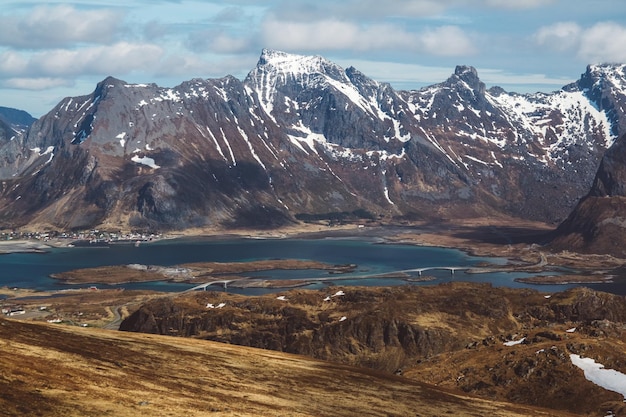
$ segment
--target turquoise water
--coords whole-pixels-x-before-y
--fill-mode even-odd
[[[361,278],[365,276],[417,268],[438,267],[468,267],[483,262],[502,264],[504,260],[497,258],[473,257],[459,250],[396,244],[382,244],[378,241],[349,239],[252,239],[204,240],[183,239],[179,240],[165,240],[135,247],[131,244],[115,244],[108,247],[86,248],[55,248],[44,254],[18,253],[0,256],[0,286],[27,288],[42,290],[54,290],[79,287],[62,284],[51,278],[50,274],[81,268],[135,263],[167,266],[185,263],[206,261],[227,262],[269,259],[294,259],[315,260],[333,264],[356,264],[357,268],[353,273],[337,275],[337,280],[327,283],[316,283],[306,288],[320,288],[329,284],[344,285],[384,286],[395,285],[430,285],[451,281],[489,282],[496,286],[521,287],[532,287],[544,291],[560,291],[569,286],[535,286],[514,282],[515,278],[529,276],[525,273],[505,273],[467,274],[462,271],[433,270],[423,273],[437,279],[426,282],[409,282],[399,279]],[[330,277],[326,271],[308,270],[304,271],[262,271],[247,275],[253,277],[272,279],[312,278]],[[131,289],[151,289],[163,291],[182,291],[194,285],[161,282],[135,284],[120,284],[119,287]],[[280,291],[280,289],[245,289],[228,288],[229,292],[252,294]]]

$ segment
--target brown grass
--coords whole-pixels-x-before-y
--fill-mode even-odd
[[[478,399],[398,377],[292,355],[197,340],[0,320],[0,408],[5,416],[39,415],[46,416],[226,416],[427,416],[447,415],[468,416],[555,416],[568,414]]]

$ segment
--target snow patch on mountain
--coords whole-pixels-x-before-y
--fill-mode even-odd
[[[130,159],[134,162],[147,166],[151,168],[156,169],[160,168],[160,166],[156,164],[154,159],[149,157],[143,156],[145,157],[140,157],[137,155],[135,155]]]
[[[608,148],[616,138],[611,129],[611,124],[606,113],[599,110],[592,104],[582,91],[560,91],[550,94],[540,93],[528,95],[510,94],[502,94],[489,97],[507,116],[515,130],[515,142],[522,143],[537,142],[543,150],[545,158],[539,156],[539,160],[546,163],[560,159],[559,151],[571,145],[585,141],[589,136],[590,130],[596,132],[605,139],[604,147]],[[594,146],[590,142],[586,146]]]

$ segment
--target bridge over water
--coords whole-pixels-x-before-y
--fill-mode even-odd
[[[373,279],[378,278],[385,278],[392,274],[404,274],[413,272],[417,272],[420,277],[423,272],[430,270],[448,270],[452,274],[459,270],[467,270],[471,269],[470,267],[452,266],[439,266],[437,267],[428,267],[418,268],[396,271],[392,271],[380,274],[354,275],[334,275],[330,277],[297,278],[292,280],[308,282],[319,282],[343,280]],[[200,290],[206,291],[208,286],[217,285],[221,285],[226,290],[229,284],[235,282],[241,282],[250,281],[253,279],[243,278],[238,278],[236,279],[231,279],[213,280],[193,287],[183,291],[184,292],[188,292]],[[292,281],[291,279],[281,280],[287,282]]]

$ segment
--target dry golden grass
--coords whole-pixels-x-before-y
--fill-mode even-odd
[[[394,376],[293,355],[191,339],[108,331],[96,329],[0,320],[0,414],[8,416],[38,415],[43,416],[277,416],[521,416],[563,416],[569,414],[479,399]]]

